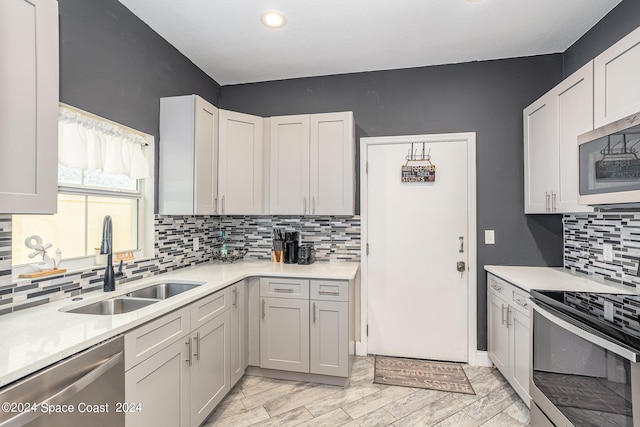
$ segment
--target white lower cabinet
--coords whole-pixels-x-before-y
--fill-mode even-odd
[[[354,351],[349,348],[353,337],[349,335],[352,312],[349,305],[349,282],[344,281],[262,278],[260,284],[261,300],[260,340],[260,368],[341,377],[349,377],[349,363]]]
[[[246,329],[236,328],[235,321],[239,320],[239,312],[244,312],[244,300],[240,298],[235,299],[236,293],[244,295],[244,280],[199,300],[184,308],[166,315],[125,334],[125,398],[127,402],[140,402],[142,410],[126,414],[126,425],[138,427],[163,425],[182,426],[198,426],[206,419],[241,376],[232,375],[232,355],[239,360],[246,360]]]
[[[274,369],[298,372],[309,372],[309,299],[278,298],[262,297],[262,318],[260,330],[260,368]]]
[[[247,342],[248,332],[247,309],[247,285],[245,281],[234,284],[231,288],[230,331],[230,337],[231,341],[230,348],[230,380],[232,386],[242,378],[248,365],[248,347]]]
[[[165,425],[169,426],[184,427],[189,426],[190,414],[189,398],[190,394],[190,366],[185,362],[189,356],[189,349],[182,338],[172,343],[130,370],[125,373],[125,401],[129,403],[140,403],[140,411],[126,413],[126,426],[147,427],[152,427]]]
[[[528,302],[529,293],[501,279],[489,274],[488,279],[488,350],[489,358],[525,403],[528,407],[530,403],[529,386],[529,370],[530,364],[529,357],[530,343],[529,338],[530,322]]]

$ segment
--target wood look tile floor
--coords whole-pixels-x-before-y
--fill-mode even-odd
[[[465,371],[477,395],[373,384],[373,357],[357,357],[354,363],[350,385],[345,388],[341,387],[271,379],[253,376],[244,376],[205,423],[205,427],[286,426],[352,426],[376,427],[381,426],[410,427],[423,426],[462,426],[494,426],[517,427],[530,425],[529,410],[496,369],[483,367],[464,366]]]

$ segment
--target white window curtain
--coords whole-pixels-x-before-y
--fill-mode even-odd
[[[63,107],[59,107],[59,139],[58,160],[62,165],[72,168],[80,168],[84,170],[99,170],[106,175],[113,175],[118,174],[125,175],[132,179],[144,179],[150,176],[143,149],[146,144],[145,138],[116,125],[90,117]]]

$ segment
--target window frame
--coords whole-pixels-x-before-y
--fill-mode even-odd
[[[90,196],[101,196],[131,198],[138,198],[138,249],[133,250],[134,258],[138,261],[154,258],[155,244],[154,209],[155,201],[155,140],[153,136],[101,118],[103,120],[139,134],[145,139],[146,143],[144,156],[151,174],[150,178],[138,180],[138,191],[122,190],[106,190],[99,187],[75,185],[66,183],[57,187],[57,194],[72,194]],[[81,257],[64,258],[64,252],[61,262],[61,268],[71,271],[84,269],[104,265],[99,264],[95,255],[89,255]],[[32,263],[11,265],[15,277],[20,274],[33,272],[32,264],[37,264],[41,260],[37,260]],[[60,104],[68,109],[68,105]]]

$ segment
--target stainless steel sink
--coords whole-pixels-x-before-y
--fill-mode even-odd
[[[106,315],[112,315],[126,313],[137,310],[157,302],[160,300],[148,299],[139,299],[118,297],[97,302],[66,311],[72,313]]]
[[[200,286],[200,284],[190,283],[167,282],[165,283],[160,283],[125,294],[130,297],[155,299],[162,300],[171,297]]]

